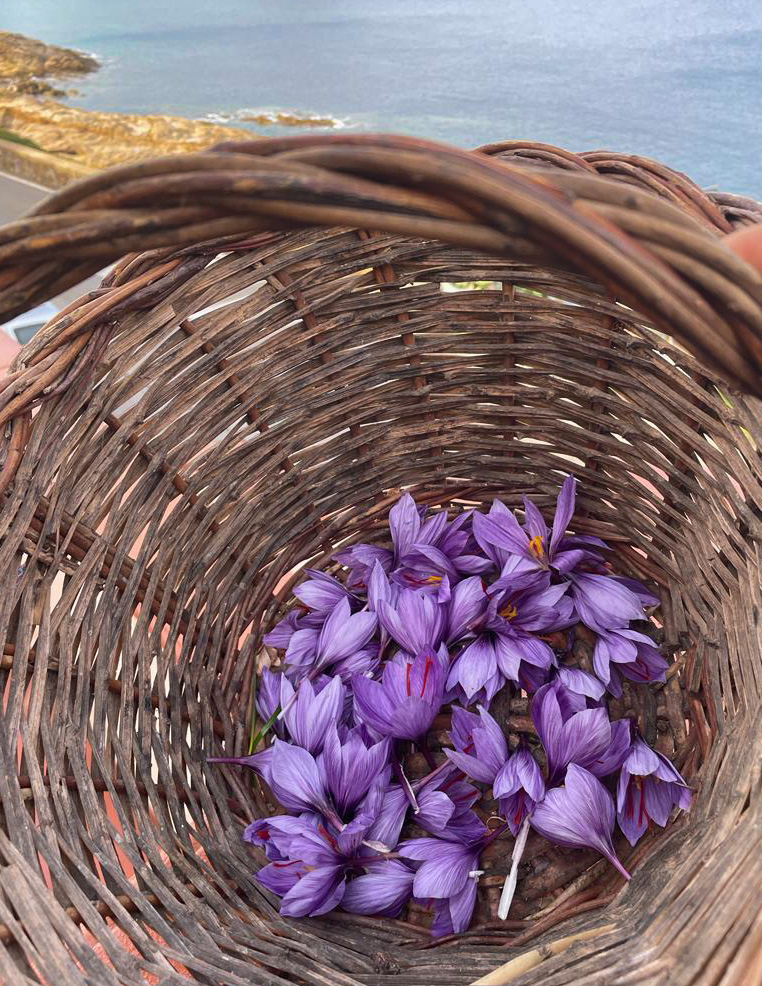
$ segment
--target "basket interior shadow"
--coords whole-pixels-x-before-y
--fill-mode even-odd
[[[743,982],[762,932],[757,911],[762,874],[760,794],[760,533],[762,416],[758,400],[741,392],[759,388],[760,279],[720,247],[716,234],[761,217],[752,201],[705,194],[684,177],[650,162],[609,154],[582,155],[516,142],[486,147],[484,159],[409,140],[317,139],[252,144],[110,172],[58,194],[28,225],[10,229],[0,284],[4,312],[21,306],[138,245],[150,248],[118,263],[95,296],[82,299],[25,348],[1,397],[4,444],[0,538],[3,721],[0,727],[0,968],[5,982],[144,982],[359,984],[465,984],[537,944],[597,928],[525,981],[600,983],[673,974],[673,982]],[[494,920],[510,841],[491,845],[472,929],[454,939],[430,940],[425,912],[413,905],[402,922],[342,914],[291,922],[254,877],[264,858],[240,839],[244,824],[278,808],[252,774],[205,764],[206,755],[245,752],[251,729],[253,678],[267,656],[260,637],[279,617],[304,564],[329,569],[336,547],[358,540],[384,541],[388,509],[404,488],[435,510],[488,504],[496,495],[515,508],[527,491],[546,512],[569,471],[581,480],[575,530],[605,538],[616,570],[645,580],[663,600],[651,630],[671,662],[664,687],[626,690],[613,714],[635,716],[646,739],[674,760],[698,793],[691,813],[620,854],[634,876],[629,886],[593,855],[530,840],[510,921]],[[527,697],[517,693],[497,703],[511,730],[528,728]],[[31,240],[44,234],[60,248],[52,258]]]

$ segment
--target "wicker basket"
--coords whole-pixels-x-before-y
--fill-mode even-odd
[[[68,308],[21,351],[0,396],[0,626],[4,715],[0,727],[0,980],[4,985],[181,983],[439,986],[467,983],[514,959],[487,981],[559,984],[759,984],[762,979],[762,767],[761,665],[762,407],[762,364],[762,278],[726,249],[719,235],[762,216],[750,200],[704,193],[687,178],[650,161],[602,152],[581,155],[514,141],[471,154],[403,137],[313,137],[259,141],[112,170],[58,192],[28,217],[0,230],[0,317],[10,317],[123,256],[99,289]],[[328,566],[338,538],[381,538],[388,507],[405,485],[427,504],[455,506],[532,493],[545,508],[570,469],[581,479],[582,501],[575,525],[612,543],[617,567],[659,588],[664,649],[672,661],[666,687],[624,694],[619,712],[637,714],[644,735],[672,758],[699,791],[691,813],[622,855],[635,877],[627,887],[593,856],[530,844],[510,921],[493,920],[507,844],[494,843],[472,931],[432,943],[418,909],[401,922],[345,915],[289,922],[253,878],[260,859],[240,838],[243,823],[273,808],[249,774],[205,764],[206,755],[247,747],[261,634],[277,618],[305,559]],[[514,697],[502,709],[514,726],[526,724],[526,701]],[[488,289],[448,290],[442,286],[478,281]]]

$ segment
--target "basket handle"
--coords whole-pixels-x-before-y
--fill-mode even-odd
[[[152,250],[164,277],[191,259],[233,240],[306,226],[346,226],[439,240],[522,262],[541,264],[588,276],[689,349],[736,387],[762,397],[762,275],[724,246],[719,236],[678,206],[631,185],[579,171],[525,169],[517,164],[427,141],[397,136],[309,136],[223,144],[203,153],[159,158],[105,171],[52,195],[25,217],[0,229],[0,322],[31,307],[132,251]],[[114,277],[104,298],[91,300],[86,317],[59,316],[22,351],[9,385],[0,393],[0,425],[77,378],[76,368],[107,342],[110,318],[125,291]],[[157,269],[144,274],[148,294]],[[136,259],[129,266],[134,292]]]

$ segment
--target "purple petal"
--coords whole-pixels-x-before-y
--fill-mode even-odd
[[[377,560],[374,564],[368,583],[367,589],[368,607],[373,612],[377,612],[379,602],[391,602],[392,598],[392,593],[389,581],[380,562]]]
[[[392,713],[389,724],[389,735],[399,739],[415,740],[421,737],[429,728],[439,710],[439,706],[433,705],[425,699],[413,695],[396,707]]]
[[[477,758],[458,751],[446,749],[445,753],[447,757],[455,766],[469,777],[476,781],[483,783],[490,784],[495,778],[495,771],[491,766],[481,763]]]
[[[549,554],[553,557],[561,539],[565,533],[574,513],[576,494],[576,479],[572,476],[568,476],[564,482],[558,497],[551,536]]]
[[[420,531],[421,523],[419,512],[414,500],[410,494],[404,493],[390,511],[389,516],[389,524],[392,538],[395,548],[395,554],[397,561],[405,554],[416,540]]]
[[[547,684],[538,689],[533,698],[530,708],[530,714],[541,742],[546,751],[559,748],[561,741],[564,722],[556,691],[552,684]]]
[[[478,512],[473,515],[473,526],[474,534],[480,546],[489,545],[504,549],[512,553],[523,555],[527,554],[529,547],[529,538],[511,511],[499,501],[494,501],[490,513],[486,516]]]
[[[661,766],[659,756],[637,735],[623,764],[624,769],[630,774],[645,776],[655,773]]]
[[[449,897],[463,889],[470,873],[475,867],[478,860],[473,851],[461,845],[439,839],[416,839],[400,845],[399,850],[403,857],[416,859],[422,857],[414,853],[422,851],[415,845],[422,843],[436,843],[433,847],[424,850],[427,854],[425,861],[415,875],[413,888],[415,896],[419,898],[440,898]]]
[[[339,601],[344,598],[349,598],[350,594],[344,585],[331,576],[317,570],[311,570],[307,573],[312,577],[294,588],[293,593],[301,602],[312,610],[321,612],[332,610]]]
[[[316,916],[327,913],[339,905],[345,892],[344,868],[340,864],[318,868],[305,874],[298,882],[283,898],[280,911],[281,915],[293,917]]]
[[[380,812],[374,823],[369,830],[366,837],[367,841],[376,842],[390,850],[394,849],[397,845],[409,806],[409,802],[402,787],[395,785],[388,788],[384,796]]]
[[[452,933],[459,933],[467,930],[470,924],[477,898],[477,878],[473,877],[468,879],[462,890],[450,897],[449,902],[450,921]]]
[[[584,550],[575,549],[564,551],[557,551],[553,557],[553,566],[555,570],[562,574],[567,574],[572,572],[582,563],[590,558],[590,553]]]
[[[481,722],[480,716],[470,712],[459,706],[454,706],[452,709],[450,739],[454,746],[461,752],[472,743],[472,735],[473,731]]]
[[[356,715],[371,728],[382,735],[388,735],[394,706],[388,691],[380,682],[376,682],[364,676],[359,675],[352,678],[352,686],[354,693],[354,706]]]
[[[532,827],[542,835],[557,844],[574,848],[588,847],[596,849],[603,855],[629,880],[629,875],[616,856],[611,839],[614,823],[615,810],[611,796],[598,779],[586,770],[575,764],[569,764],[564,787],[549,789],[542,801],[537,804],[531,817]]]
[[[558,669],[557,678],[565,688],[577,694],[585,696],[597,701],[601,699],[605,691],[603,684],[593,675],[581,670],[567,667],[562,667]]]
[[[581,620],[593,630],[610,629],[626,626],[631,620],[643,619],[643,608],[637,596],[614,578],[606,575],[577,574],[573,577],[572,592],[574,603]]]
[[[304,749],[276,739],[273,745],[270,786],[273,792],[283,806],[291,811],[299,811],[319,808],[325,804],[326,793],[322,776],[313,757]]]
[[[368,872],[351,880],[348,884],[341,903],[343,909],[352,913],[395,917],[400,913],[412,895],[414,873],[403,863],[397,860],[386,860],[374,864]]]
[[[593,761],[584,765],[598,777],[604,777],[618,770],[627,756],[630,747],[631,737],[631,729],[629,720],[623,719],[611,723],[611,737],[609,746],[600,756]]]
[[[463,580],[453,588],[448,614],[446,636],[447,643],[451,643],[470,631],[478,622],[486,610],[487,600],[481,579],[475,576]]]
[[[547,750],[549,771],[552,777],[557,778],[568,764],[575,763],[589,770],[597,761],[606,759],[605,755],[611,743],[611,725],[605,708],[584,709],[570,717],[562,728],[562,738],[557,748]]]
[[[447,688],[453,688],[459,683],[469,700],[476,694],[495,673],[497,669],[495,647],[487,635],[478,638],[462,651],[453,664],[447,680]]]
[[[666,825],[669,819],[674,802],[673,793],[673,784],[665,783],[654,777],[646,777],[643,782],[642,789],[647,815],[655,822],[662,827]]]
[[[530,538],[539,538],[544,546],[546,542],[548,530],[541,512],[529,497],[524,496],[523,500],[526,522],[525,526]]]
[[[281,683],[281,707],[285,709],[284,718],[289,733],[294,743],[314,754],[320,751],[328,727],[339,720],[344,700],[344,689],[339,677],[332,678],[329,685],[322,689],[316,696],[312,683],[306,679],[300,683],[296,699],[291,701],[294,691],[289,681],[284,677]]]
[[[618,793],[618,798],[621,802],[617,817],[619,827],[631,845],[635,846],[646,830],[648,825],[648,815],[646,814],[642,788],[631,781],[622,785],[624,774],[620,776],[620,785]]]
[[[300,860],[288,860],[271,862],[256,873],[256,880],[272,892],[282,896],[289,892],[298,881],[307,871],[304,863]]]
[[[416,823],[428,831],[437,834],[444,830],[450,821],[455,811],[455,806],[447,794],[441,791],[425,788],[417,796],[419,811],[415,817]]]
[[[320,632],[315,629],[300,629],[293,634],[288,645],[284,659],[287,664],[298,666],[311,663],[315,657]]]

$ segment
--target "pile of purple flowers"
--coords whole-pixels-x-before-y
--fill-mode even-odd
[[[320,915],[338,907],[353,913],[398,916],[412,898],[434,908],[433,934],[442,935],[467,929],[475,906],[482,853],[488,844],[508,831],[514,836],[511,866],[498,913],[505,918],[516,885],[517,869],[530,827],[558,846],[595,848],[629,880],[611,842],[616,823],[633,846],[651,822],[665,826],[674,806],[688,810],[691,793],[672,763],[645,743],[629,719],[610,721],[604,695],[622,696],[622,678],[637,683],[664,681],[667,664],[649,637],[631,626],[659,602],[640,583],[611,574],[599,538],[567,534],[575,503],[575,480],[570,476],[562,485],[551,530],[534,504],[525,498],[524,524],[499,500],[484,514],[470,510],[450,519],[445,511],[429,515],[406,493],[390,511],[391,549],[359,543],[335,555],[346,571],[343,581],[315,570],[294,591],[299,603],[264,640],[284,653],[281,669],[262,672],[256,709],[274,735],[271,745],[247,757],[215,759],[249,766],[261,776],[287,813],[249,824],[244,838],[263,849],[269,862],[257,875],[261,884],[282,897],[281,914],[293,916]],[[488,709],[503,687],[531,694],[531,715],[537,736],[508,736]],[[596,636],[592,668],[585,670],[564,663],[580,623]],[[427,737],[443,709],[451,715],[447,758],[436,764]],[[404,773],[403,752],[412,742],[429,762],[429,774],[413,780]],[[490,831],[474,807],[491,794],[501,822]],[[567,642],[563,648],[550,646],[550,634]],[[413,823],[423,835],[403,839]]]

